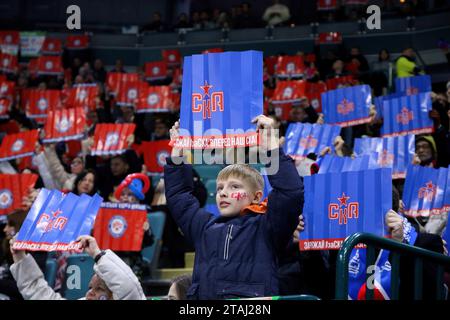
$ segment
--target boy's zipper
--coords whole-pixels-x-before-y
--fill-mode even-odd
[[[232,238],[232,235],[233,225],[229,225],[227,230],[227,234],[225,239],[224,254],[224,260],[228,260],[229,254],[229,248],[230,242]]]

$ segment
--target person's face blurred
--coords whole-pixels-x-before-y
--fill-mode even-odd
[[[193,12],[192,16],[192,20],[196,22],[200,20],[200,16],[199,12]]]
[[[73,159],[71,163],[71,173],[78,175],[78,174],[82,172],[84,168],[83,161],[78,157],[77,157]]]
[[[157,123],[155,126],[155,135],[159,137],[161,137],[168,134],[168,128],[163,124],[165,123]]]
[[[80,194],[85,193],[89,194],[93,191],[94,183],[95,176],[91,173],[89,173],[80,181],[79,182],[77,187],[79,195]]]
[[[251,204],[254,199],[256,194],[252,189],[250,184],[246,181],[232,177],[227,178],[229,179],[222,180],[218,180],[217,183],[216,204],[219,209],[220,215],[226,217],[232,217],[238,215],[242,209]]]
[[[132,116],[134,115],[134,111],[133,107],[123,106],[121,109],[124,120],[128,122],[132,121]]]
[[[247,3],[243,3],[241,7],[242,7],[242,12],[244,13],[248,13],[250,10],[250,8],[248,4]]]
[[[115,66],[117,70],[121,70],[123,68],[123,64],[122,60],[118,59],[119,60],[116,60]]]
[[[344,66],[343,62],[342,60],[338,60],[334,62],[333,66],[333,70],[336,72],[341,72],[343,70]]]
[[[358,48],[352,48],[351,51],[351,55],[354,56],[359,55],[360,53]]]
[[[74,66],[81,66],[81,60],[78,58],[74,58],[73,62]]]
[[[160,19],[161,19],[159,14],[155,13],[153,15],[153,21],[160,21]]]
[[[126,203],[135,204],[139,203],[139,199],[137,199],[133,192],[127,187],[122,189],[121,195],[119,200],[121,201],[119,202]]]
[[[180,296],[179,298],[177,290],[177,285],[174,281],[174,283],[172,283],[169,289],[168,295],[168,299],[171,300],[180,300]]]
[[[75,78],[74,82],[76,83],[74,84],[82,84],[84,81],[82,76],[81,75],[77,75]]]
[[[303,121],[306,117],[306,113],[303,108],[299,107],[298,108],[294,108],[291,113],[291,120],[295,122],[299,122]]]
[[[404,51],[404,55],[410,57],[410,58],[414,58],[415,56],[415,54],[413,50],[409,48],[410,49],[408,49]]]
[[[94,68],[97,69],[101,69],[103,66],[103,64],[101,60],[100,59],[96,59],[94,63]]]
[[[127,173],[128,169],[128,164],[120,158],[114,158],[111,160],[110,167],[113,176],[119,176],[124,175]]]
[[[86,294],[85,298],[87,299],[85,300],[112,300],[112,293],[107,287],[104,281],[96,274],[94,274],[91,279],[91,280],[89,284],[89,289]]]
[[[200,19],[205,21],[209,19],[209,16],[207,12],[203,11],[200,16]]]
[[[416,145],[416,152],[420,160],[420,161],[425,162],[423,161],[428,161],[433,158],[432,148],[429,142],[421,140],[422,141],[417,142]]]
[[[384,51],[381,51],[380,56],[381,60],[383,61],[387,60],[389,56],[386,50],[382,50]]]
[[[41,90],[46,90],[47,88],[47,86],[45,82],[41,82],[40,84],[39,82],[38,89]]]
[[[11,226],[7,223],[4,228],[3,231],[5,234],[6,239],[9,240],[13,238],[15,236],[16,232],[15,227]]]

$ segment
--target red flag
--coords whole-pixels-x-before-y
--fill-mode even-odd
[[[33,154],[35,149],[35,145],[38,139],[38,130],[32,130],[28,131],[24,131],[16,134],[9,134],[4,137],[1,144],[0,149],[0,161],[4,161],[24,157],[29,156]]]
[[[45,134],[43,141],[45,143],[50,143],[62,141],[75,140],[83,138],[85,129],[86,122],[85,113],[83,108],[67,108],[69,109],[64,109],[49,111],[45,126],[44,128]]]
[[[305,70],[304,62],[302,56],[279,56],[276,67],[276,73],[278,77],[297,77],[302,76]]]
[[[19,68],[17,57],[18,56],[6,53],[0,53],[0,70],[6,73],[17,73],[17,72]]]
[[[317,3],[317,10],[321,10],[319,11],[326,10],[336,10],[337,8],[337,0],[318,0]]]
[[[94,236],[97,241],[99,246],[102,250],[109,249],[116,251],[141,251],[144,232],[143,226],[147,219],[147,212],[144,205],[135,205],[123,203],[104,203],[96,216],[94,228]]]
[[[264,59],[264,65],[267,69],[268,74],[270,75],[274,75],[275,71],[275,68],[278,61],[279,56],[270,56],[265,58]]]
[[[39,58],[38,56],[37,67],[37,73],[40,75],[58,75],[63,74],[64,71],[62,65],[62,61],[60,56],[40,56]]]
[[[58,55],[62,54],[63,50],[62,49],[62,42],[60,39],[56,38],[50,38],[46,37],[42,46],[41,50],[41,54],[46,55]]]
[[[216,47],[214,48],[210,48],[202,51],[202,54],[213,53],[220,53],[225,51],[221,48]]]
[[[107,89],[112,95],[116,96],[120,90],[122,83],[129,82],[135,82],[139,81],[139,75],[136,73],[126,73],[112,72],[108,72],[107,74],[107,78],[106,83]]]
[[[9,112],[12,105],[12,99],[8,98],[4,97],[6,98],[0,98],[0,119],[9,119]]]
[[[27,195],[30,188],[34,187],[38,177],[36,174],[0,174],[0,215],[8,214],[17,209],[20,209],[22,206],[23,197]]]
[[[141,92],[146,90],[148,86],[147,82],[139,81],[134,81],[132,82],[122,82],[117,97],[117,102],[116,100],[117,105],[122,106],[135,106],[139,99],[140,93]]]
[[[82,151],[81,141],[77,140],[71,140],[66,142],[67,149],[67,153],[69,157],[74,158]]]
[[[173,107],[172,95],[171,90],[169,86],[148,86],[145,90],[141,90],[139,98],[137,105],[137,111],[135,111],[139,113],[150,112],[166,112],[170,111]]]
[[[87,49],[89,45],[89,37],[86,35],[73,35],[71,36],[67,36],[66,41],[66,48],[69,49]]]
[[[353,86],[356,83],[353,76],[351,75],[347,75],[349,76],[343,76],[335,78],[327,79],[326,82],[327,90],[334,90],[340,88],[349,86]]]
[[[320,33],[318,37],[316,39],[316,44],[338,44],[342,43],[342,34],[338,32],[326,32],[324,33]]]
[[[14,31],[8,30],[10,31],[0,31],[0,51],[6,53],[17,55],[18,50],[20,42],[20,36],[18,31]]]
[[[136,125],[127,123],[128,124],[97,124],[95,129],[94,138],[94,143],[91,150],[91,155],[111,155],[120,154],[126,151],[128,145],[127,138],[133,134],[135,129]]]
[[[166,158],[170,156],[172,148],[169,144],[170,140],[162,140],[158,141],[143,141],[141,149],[144,154],[144,162],[147,168],[150,173],[163,173],[163,168],[166,163]]]
[[[38,59],[36,58],[32,59],[30,59],[28,65],[28,69],[30,76],[35,77],[37,75],[38,69]]]
[[[167,66],[165,61],[156,61],[152,62],[146,62],[145,65],[145,74],[146,80],[152,80],[165,79],[167,76]]]
[[[173,50],[162,50],[162,56],[165,63],[169,66],[177,66],[181,64],[181,55],[180,51],[176,49],[171,49]]]
[[[67,90],[68,97],[66,103],[67,106],[75,108],[77,107],[81,107],[85,110],[96,110],[96,99],[99,94],[99,88],[97,84],[77,84],[79,85],[74,85],[74,87]]]
[[[301,101],[302,99],[306,97],[305,90],[306,86],[306,82],[302,80],[292,80],[288,81],[278,81],[275,91],[273,95],[273,104],[282,103],[292,103]]]
[[[46,118],[48,111],[57,109],[61,107],[61,91],[52,89],[46,90],[34,89],[30,89],[24,92],[25,96],[23,98],[27,99],[26,104],[26,111],[27,117],[32,118]]]
[[[0,83],[0,97],[7,97],[13,99],[14,99],[15,95],[15,82],[11,81],[4,81]]]
[[[314,108],[317,112],[321,112],[322,109],[321,104],[321,93],[327,91],[327,87],[325,83],[321,81],[316,83],[308,82],[306,84],[305,93],[309,101],[310,105],[314,107]]]

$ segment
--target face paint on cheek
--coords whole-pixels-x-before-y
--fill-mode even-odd
[[[231,194],[231,198],[236,199],[237,201],[241,201],[240,200],[248,198],[248,197],[247,193],[243,192],[236,192]]]

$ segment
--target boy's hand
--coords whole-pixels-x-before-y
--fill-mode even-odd
[[[175,144],[179,138],[179,121],[176,121],[170,130],[170,143],[173,147],[172,150],[171,157],[182,157],[183,155],[183,151],[181,148],[177,148],[176,149]]]
[[[275,128],[274,121],[272,118],[267,117],[263,115],[259,115],[251,121],[256,124],[256,129],[259,133],[260,141],[260,145],[263,149],[267,151],[276,149],[280,147],[279,141],[279,137],[278,132]]]
[[[400,242],[404,241],[403,240],[403,218],[393,210],[388,210],[390,211],[386,214],[385,221],[387,228],[388,226],[388,231],[391,235],[393,240]]]
[[[86,235],[78,237],[77,242],[81,242],[81,246],[87,254],[88,254],[93,258],[94,258],[101,252],[100,248],[99,248],[95,238],[91,236]]]

